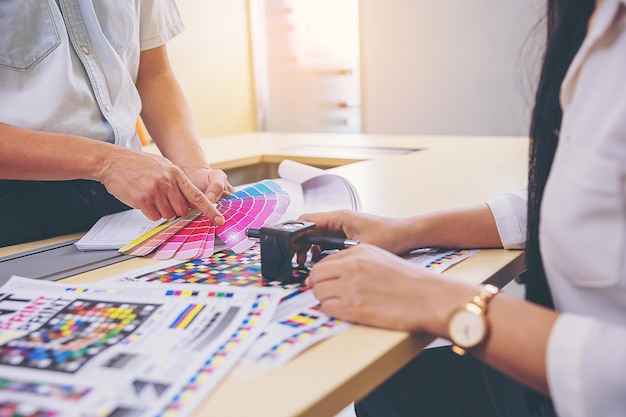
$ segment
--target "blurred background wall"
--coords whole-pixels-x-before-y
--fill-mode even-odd
[[[260,130],[283,131],[353,132],[403,134],[526,135],[544,34],[542,25],[543,0],[436,0],[178,0],[178,6],[188,29],[168,45],[173,65],[191,105],[201,136],[212,136]]]

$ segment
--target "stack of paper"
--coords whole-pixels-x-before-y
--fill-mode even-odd
[[[5,415],[72,417],[79,416],[188,416],[224,378],[266,328],[277,307],[282,294],[280,290],[266,287],[226,288],[208,285],[141,284],[129,285],[67,285],[14,277],[2,289],[3,297],[0,301],[0,350],[0,411]]]
[[[155,227],[165,222],[166,218],[155,221],[148,219],[140,210],[127,210],[125,211],[105,216],[98,220],[91,229],[76,242],[75,246],[80,250],[117,250]]]

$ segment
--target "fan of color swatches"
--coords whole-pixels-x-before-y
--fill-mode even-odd
[[[216,234],[234,253],[240,253],[253,246],[255,242],[247,237],[245,229],[277,224],[289,206],[289,197],[276,182],[267,180],[244,188],[218,201],[216,206],[225,219],[224,225],[218,226],[194,208],[185,215],[168,221],[154,228],[120,249],[120,252],[137,256],[145,256],[153,253],[153,258],[162,260],[173,258],[182,260],[199,259],[211,256],[214,252]]]

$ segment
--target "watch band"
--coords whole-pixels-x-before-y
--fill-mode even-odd
[[[481,287],[481,290],[478,295],[474,296],[469,302],[474,304],[481,308],[484,315],[487,310],[488,303],[494,296],[498,294],[499,290],[496,286],[490,284],[486,284]]]
[[[486,317],[487,310],[489,302],[499,292],[499,288],[490,284],[486,284],[481,287],[480,292],[469,300],[466,304],[454,311],[463,310],[467,310],[481,317],[485,323],[485,331],[481,339],[475,344],[471,346],[463,347],[458,345],[453,342],[452,349],[457,354],[462,356],[466,354],[470,349],[485,343],[488,337],[490,331],[489,327],[489,323]]]

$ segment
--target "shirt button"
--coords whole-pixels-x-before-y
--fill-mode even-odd
[[[105,107],[106,112],[110,112],[111,108],[110,105],[106,104]]]
[[[81,49],[82,52],[87,55],[89,54],[89,50],[86,46],[82,46]]]

